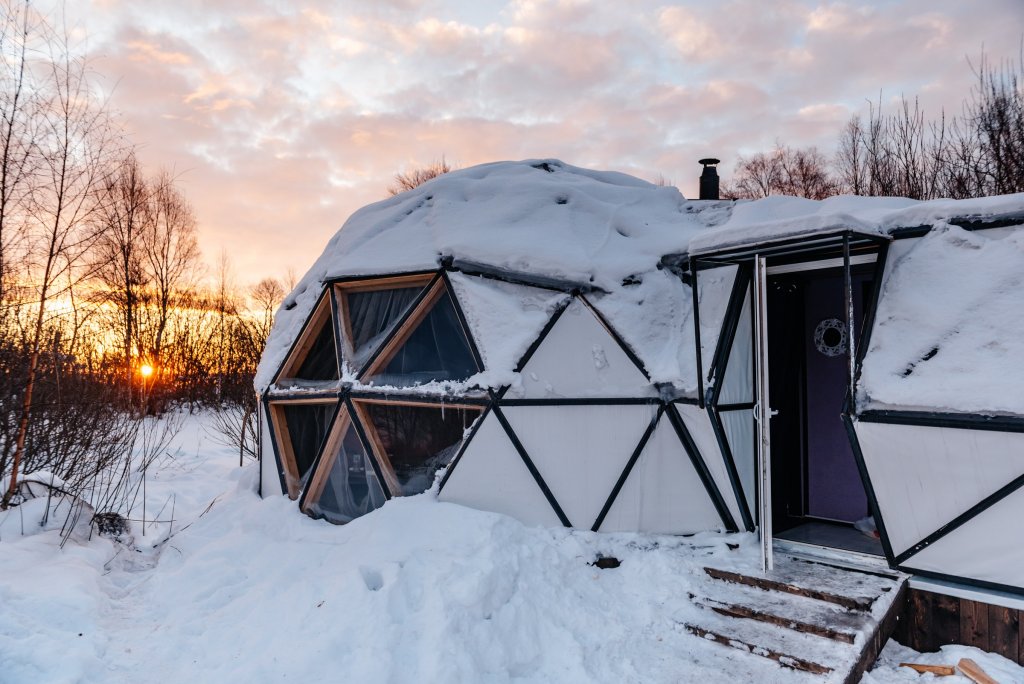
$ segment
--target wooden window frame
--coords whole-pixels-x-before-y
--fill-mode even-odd
[[[330,292],[325,289],[281,367],[274,378],[274,386],[282,379],[298,379],[295,375],[308,355],[317,338],[320,334],[324,325],[331,325],[331,336],[336,339],[331,302]],[[335,351],[335,360],[339,379],[341,376],[341,367],[338,352],[338,340],[334,339]]]
[[[352,294],[413,287],[427,288],[435,277],[435,273],[404,275],[336,283],[333,286],[337,305],[340,324],[338,328],[342,339],[343,358],[352,360],[355,356],[355,350],[352,341],[354,337],[351,322],[347,295]],[[352,372],[358,372],[360,368],[351,368]]]
[[[284,412],[286,406],[304,405],[337,406],[339,402],[336,398],[327,399],[321,398],[309,399],[295,399],[284,401],[276,401],[272,399],[268,402],[268,413],[277,443],[277,449],[285,475],[285,483],[288,497],[294,501],[299,497],[301,490],[301,481],[290,434]],[[316,461],[314,456],[314,470]]]
[[[442,404],[411,400],[407,401],[392,399],[382,400],[374,399],[352,398],[351,404],[363,429],[373,454],[379,464],[392,496],[403,496],[402,489],[383,443],[366,409],[367,404],[390,406],[403,406],[419,408],[428,408],[440,411],[447,409],[473,411],[477,414],[474,421],[482,415],[486,407],[476,404],[466,404],[455,402]]]

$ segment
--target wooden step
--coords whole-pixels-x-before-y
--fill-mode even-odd
[[[874,598],[846,596],[765,577],[752,576],[709,567],[704,567],[705,572],[714,579],[755,587],[768,591],[782,592],[828,602],[853,610],[870,611]]]
[[[733,648],[773,660],[787,668],[817,674],[830,674],[833,669],[812,661],[806,660],[773,650],[760,645],[750,644],[733,637],[723,635],[692,624],[684,624],[684,628],[690,633],[702,638]]]
[[[710,609],[724,616],[747,619],[774,625],[796,631],[851,644],[855,642],[856,632],[833,628],[829,625],[786,617],[736,604],[730,604],[709,599],[704,599],[700,602]]]

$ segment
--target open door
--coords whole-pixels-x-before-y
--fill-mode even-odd
[[[754,381],[755,403],[754,416],[757,426],[756,445],[758,480],[758,501],[759,533],[761,545],[762,569],[765,573],[773,568],[773,539],[771,459],[771,434],[770,423],[773,413],[770,403],[767,326],[767,266],[765,257],[757,255],[755,259],[753,281],[755,374]]]

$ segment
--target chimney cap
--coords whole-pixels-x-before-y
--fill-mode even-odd
[[[717,165],[721,161],[716,158],[704,158],[699,160],[698,164],[699,163],[705,166],[712,165]]]

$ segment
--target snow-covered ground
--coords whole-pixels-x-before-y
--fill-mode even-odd
[[[69,541],[61,550],[59,529],[40,531],[29,515],[39,507],[8,511],[0,527],[0,682],[260,682],[340,680],[362,682],[663,682],[820,681],[690,635],[681,626],[698,611],[686,592],[703,580],[703,565],[753,567],[757,541],[750,535],[703,534],[687,538],[614,535],[526,527],[511,518],[438,502],[433,492],[392,502],[342,528],[307,518],[285,497],[260,500],[255,493],[256,466],[238,467],[237,453],[210,439],[208,415],[189,417],[169,454],[147,476],[147,517],[167,521],[149,525],[143,537],[141,521],[134,523],[135,550],[101,537]],[[963,647],[948,647],[940,654],[920,655],[892,643],[865,682],[930,681],[898,666],[901,661],[954,663],[965,655],[974,659],[1000,682],[1024,681],[1024,669],[996,656]],[[622,559],[621,567],[601,571],[589,563],[604,553]]]

